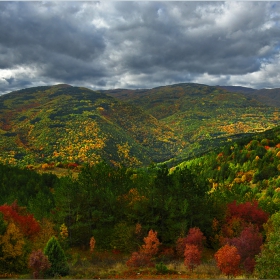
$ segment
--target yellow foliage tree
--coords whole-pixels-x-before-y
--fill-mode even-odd
[[[60,227],[60,235],[63,240],[67,239],[68,235],[68,230],[65,224],[63,223]]]
[[[36,237],[32,245],[33,250],[44,249],[45,246],[49,239],[56,234],[54,229],[54,225],[52,222],[45,218],[44,217],[40,223],[40,225],[41,229],[39,234]]]
[[[7,226],[5,233],[2,235],[0,235],[0,264],[1,262],[0,268],[3,273],[9,272],[20,272],[26,267],[27,263],[25,247],[25,242],[23,234],[17,226],[11,221]]]
[[[23,248],[24,244],[25,244],[23,235],[15,224],[11,222],[11,223],[8,224],[7,229],[4,235],[0,236],[0,243],[2,247],[2,251],[3,255],[0,259],[1,260],[7,259],[10,258],[15,258],[19,256],[23,253]]]

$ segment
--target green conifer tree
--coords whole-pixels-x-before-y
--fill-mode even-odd
[[[58,276],[64,276],[69,274],[69,268],[68,263],[67,263],[65,254],[58,240],[53,236],[52,236],[47,243],[45,248],[44,249],[44,254],[49,257],[48,258],[49,262],[51,263],[51,267],[50,268],[47,272],[48,275],[53,277]]]

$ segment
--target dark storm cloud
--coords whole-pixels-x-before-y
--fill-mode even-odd
[[[255,87],[278,87],[279,75],[277,70],[279,66],[279,39],[280,35],[279,22],[280,2],[274,2],[142,2],[107,2],[0,2],[0,92],[6,92],[25,86],[32,86],[59,83],[66,83],[97,88],[110,88],[119,87],[144,88],[179,82],[199,82],[207,84],[230,84],[249,85]]]
[[[1,27],[0,40],[1,44],[8,48],[15,49],[16,52],[23,50],[23,54],[19,55],[19,60],[15,59],[14,62],[19,63],[24,62],[24,55],[27,55],[26,61],[31,63],[38,60],[39,54],[35,54],[41,49],[45,49],[54,53],[59,53],[83,60],[91,60],[95,58],[103,52],[105,47],[104,41],[101,32],[97,30],[94,26],[83,26],[75,17],[75,13],[69,13],[63,16],[63,9],[59,14],[55,12],[51,13],[48,9],[41,11],[42,5],[37,2],[0,2],[0,23]]]
[[[280,34],[278,30],[271,30],[261,31],[260,28],[263,23],[264,17],[263,9],[264,5],[261,3],[251,3],[247,8],[252,8],[256,13],[251,15],[244,11],[244,18],[237,17],[237,18],[224,23],[218,23],[216,17],[219,10],[220,3],[212,4],[215,7],[211,10],[203,10],[197,9],[198,5],[189,4],[189,2],[171,3],[151,3],[148,9],[149,13],[145,14],[143,10],[134,7],[135,13],[125,13],[126,18],[124,23],[114,28],[115,41],[119,44],[126,41],[130,41],[131,45],[126,47],[123,43],[124,51],[119,62],[136,73],[149,72],[151,68],[155,67],[168,69],[172,71],[180,70],[194,73],[225,74],[243,74],[255,71],[259,69],[262,57],[257,53],[260,49],[268,44],[276,44]],[[273,50],[271,50],[269,55],[273,55]],[[236,16],[241,16],[239,12]],[[141,2],[137,5],[141,6]]]

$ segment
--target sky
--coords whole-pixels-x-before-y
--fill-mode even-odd
[[[179,83],[197,83],[211,85],[231,85],[257,88],[280,88],[280,2],[232,1],[221,2],[173,1],[135,1],[114,1],[88,2],[78,1],[8,2],[0,2],[0,95],[19,89],[63,83],[95,89],[131,88],[129,89],[148,88]]]

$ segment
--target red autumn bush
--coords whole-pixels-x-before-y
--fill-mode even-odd
[[[133,252],[131,257],[126,263],[127,266],[132,267],[153,267],[155,266],[153,262],[152,263],[151,258],[150,256],[140,252]]]

